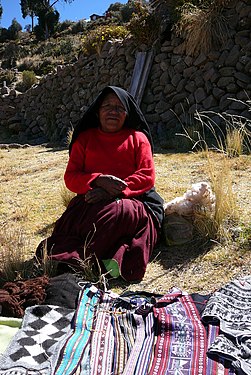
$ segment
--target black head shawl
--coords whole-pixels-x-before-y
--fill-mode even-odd
[[[99,120],[97,115],[99,107],[101,103],[106,95],[112,92],[116,94],[125,108],[127,113],[127,115],[124,126],[130,128],[143,132],[147,137],[150,143],[153,151],[153,143],[149,127],[144,116],[135,100],[132,95],[123,89],[119,87],[113,86],[106,86],[101,92],[98,96],[92,103],[74,129],[71,142],[69,146],[69,151],[71,152],[72,145],[76,140],[78,136],[81,132],[86,130],[90,128],[94,128],[99,126]]]

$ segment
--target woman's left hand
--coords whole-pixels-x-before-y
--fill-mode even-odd
[[[103,189],[112,196],[116,196],[116,195],[121,193],[127,186],[127,183],[123,180],[115,176],[111,175],[103,175],[101,174],[95,179],[93,183],[94,183],[96,187],[99,187]]]
[[[93,189],[88,191],[85,195],[85,201],[88,203],[94,204],[104,200],[107,200],[111,198],[110,194],[105,190],[101,188],[95,188]]]

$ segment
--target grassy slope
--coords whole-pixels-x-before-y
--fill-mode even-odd
[[[0,150],[0,222],[1,226],[0,239],[1,250],[0,254],[6,258],[15,256],[23,250],[28,258],[33,254],[37,244],[51,232],[54,223],[64,210],[61,195],[64,170],[68,159],[68,151],[39,147],[34,147],[25,149]],[[248,229],[244,237],[221,245],[217,243],[211,243],[211,248],[202,246],[195,243],[178,247],[167,247],[163,240],[156,248],[144,279],[140,284],[128,285],[120,281],[110,283],[110,287],[119,289],[128,287],[132,290],[143,289],[154,292],[164,292],[175,285],[189,292],[195,291],[209,292],[225,283],[238,274],[246,274],[250,273],[251,257],[250,247],[251,239],[251,231]],[[157,189],[166,202],[183,194],[193,183],[209,179],[208,170],[208,161],[203,153],[191,154],[156,153],[155,158],[157,177]],[[233,186],[240,209],[241,222],[245,224],[246,228],[250,227],[251,197],[250,181],[251,169],[251,156],[241,156],[230,161],[233,173]],[[221,171],[221,162],[218,153],[211,156],[217,171]]]

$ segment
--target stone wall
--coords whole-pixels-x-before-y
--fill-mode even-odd
[[[196,57],[192,57],[183,53],[184,45],[183,40],[174,36],[172,38],[154,46],[154,59],[143,97],[141,106],[153,132],[155,143],[167,148],[174,148],[179,147],[180,138],[176,140],[175,134],[181,132],[184,125],[192,128],[196,122],[193,117],[196,112],[209,111],[216,124],[220,126],[221,116],[216,115],[226,113],[250,119],[251,113],[248,106],[248,101],[251,97],[251,6],[249,0],[237,1],[224,12],[230,30],[228,38],[225,44],[221,49],[203,53]],[[11,134],[21,142],[65,141],[69,128],[74,127],[85,109],[104,86],[109,85],[123,86],[127,90],[130,86],[137,49],[131,40],[122,42],[108,42],[99,56],[82,57],[75,64],[57,67],[57,71],[44,77],[37,86],[22,94],[2,88],[2,94],[0,98],[0,126],[9,129]],[[140,46],[140,50],[144,50],[147,46]]]

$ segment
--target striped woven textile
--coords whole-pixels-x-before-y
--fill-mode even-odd
[[[157,336],[157,341],[154,350],[154,360],[148,375],[177,374],[201,375],[205,374],[206,350],[206,331],[202,324],[198,313],[190,296],[181,294],[183,293],[177,289],[173,289],[169,295],[165,296],[158,301],[157,306],[153,308],[155,318],[157,321],[157,326],[156,330]]]
[[[165,296],[153,295],[143,292],[126,294],[120,296],[110,291],[103,292],[90,283],[86,283],[80,291],[77,309],[71,313],[70,318],[65,319],[65,313],[62,308],[58,312],[56,306],[51,307],[47,306],[36,307],[39,313],[35,320],[31,317],[29,326],[24,326],[24,332],[20,331],[18,336],[1,359],[0,355],[0,375],[137,375],[231,375],[238,373],[232,368],[228,368],[223,357],[218,361],[207,357],[208,347],[215,349],[221,335],[217,325],[203,323],[192,296],[188,295],[177,288],[172,288]],[[54,323],[48,316],[48,312],[57,311]],[[40,329],[36,332],[30,328],[35,328],[34,321]],[[37,361],[35,366],[31,366],[31,359]],[[54,341],[48,335],[55,334]],[[32,333],[32,343],[29,337]],[[42,329],[46,323],[46,330]]]
[[[234,369],[230,366],[229,366],[228,362],[224,361],[224,360],[219,358],[219,359],[220,360],[216,361],[211,358],[207,356],[206,363],[206,375],[212,375],[210,374],[221,375],[233,375],[236,373]],[[207,347],[210,348],[211,346],[219,336],[220,330],[219,326],[210,324],[208,326],[208,342]]]
[[[98,303],[100,298],[100,292],[96,287],[92,286],[90,288],[86,288],[81,292],[79,300],[79,304],[76,312],[74,322],[74,326],[73,330],[71,334],[67,339],[61,351],[59,359],[54,373],[57,375],[73,374],[76,370],[88,344],[90,339],[93,325],[95,307]]]
[[[198,311],[193,301],[192,297],[177,288],[173,288],[165,296],[145,300],[142,293],[141,298],[132,296],[130,305],[130,297],[125,305],[118,295],[108,292],[103,292],[92,286],[86,288],[82,293],[79,300],[79,306],[76,312],[75,321],[72,334],[68,337],[62,351],[56,370],[54,375],[70,375],[75,373],[82,375],[163,375],[167,374],[174,375],[230,375],[235,373],[224,367],[224,363],[218,363],[206,357],[208,346],[218,334],[217,327],[209,326],[209,336],[202,322]]]
[[[110,295],[104,294],[99,304],[96,309],[96,316],[94,322],[92,333],[91,346],[90,355],[91,373],[103,375],[107,375],[112,373],[113,360],[115,348],[115,343],[112,324],[111,315],[109,309],[110,305],[112,301]]]

